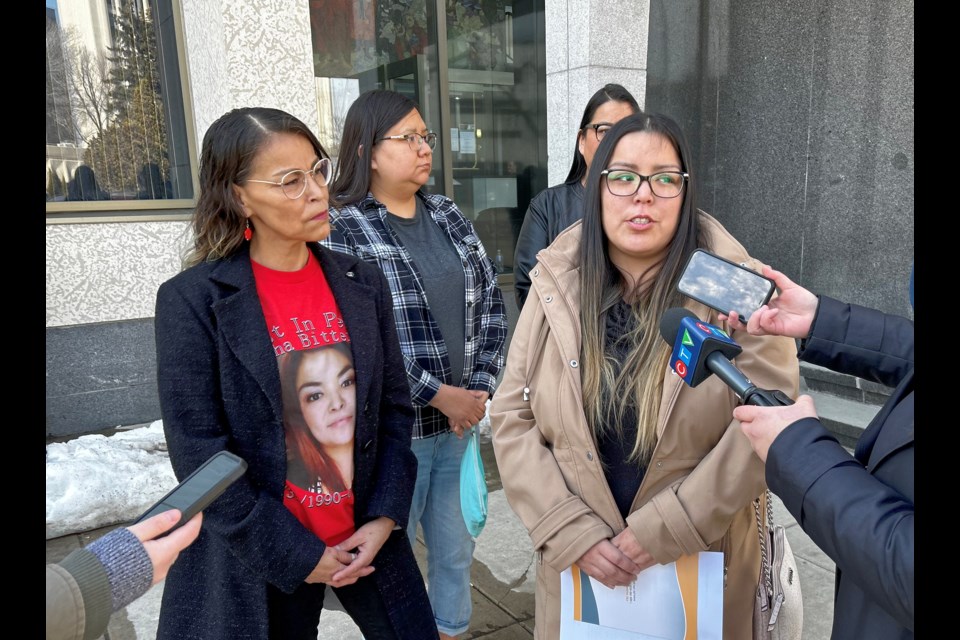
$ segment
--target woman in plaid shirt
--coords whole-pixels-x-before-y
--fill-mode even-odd
[[[323,244],[378,265],[386,276],[393,295],[395,317],[416,416],[412,448],[418,459],[418,473],[408,528],[411,543],[415,543],[418,523],[422,526],[428,566],[428,591],[441,638],[452,638],[467,631],[471,614],[470,573],[474,542],[466,528],[460,506],[459,471],[467,441],[463,435],[483,418],[501,366],[508,321],[493,267],[473,227],[450,198],[425,193],[422,188],[429,181],[436,135],[428,130],[416,102],[391,90],[372,90],[361,95],[347,111],[338,166],[331,189],[331,218],[334,229]]]

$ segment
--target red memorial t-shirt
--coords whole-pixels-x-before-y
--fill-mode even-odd
[[[283,498],[284,505],[307,527],[328,545],[336,545],[354,533],[353,456],[356,405],[354,369],[348,334],[341,314],[319,263],[311,251],[306,267],[294,272],[275,271],[252,261],[256,285],[280,371],[287,459],[287,475]]]

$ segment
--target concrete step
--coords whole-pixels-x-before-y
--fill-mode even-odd
[[[800,368],[801,377],[800,392],[814,397],[818,414],[825,427],[833,433],[844,446],[852,449],[863,431],[879,410],[891,392],[891,388],[852,376],[836,373],[827,369],[806,363],[801,363]]]

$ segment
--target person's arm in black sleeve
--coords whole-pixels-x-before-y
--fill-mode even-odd
[[[365,513],[360,515],[362,520],[370,520],[379,517],[387,517],[405,528],[408,520],[416,477],[417,461],[411,449],[411,436],[415,415],[410,399],[410,392],[401,349],[394,319],[392,297],[386,277],[377,268],[375,277],[379,279],[378,311],[381,343],[383,350],[383,388],[378,412],[379,438],[373,491]]]
[[[810,334],[801,344],[799,358],[803,361],[895,388],[906,374],[914,368],[914,324],[909,319],[853,304],[845,303],[821,294],[817,312]]]
[[[873,473],[845,449],[815,416],[792,422],[771,443],[766,463],[767,484],[814,542],[836,563],[845,580],[853,580],[877,605],[907,628],[914,629],[914,505],[912,491],[905,486],[892,486]],[[821,295],[809,336],[802,341],[800,360],[894,387],[914,369],[914,327],[910,320]],[[913,477],[913,393],[907,393],[893,407],[883,407],[882,437],[892,451],[883,460],[885,478]]]
[[[536,256],[539,251],[547,246],[549,235],[547,219],[547,213],[544,208],[546,200],[542,195],[546,192],[540,192],[530,203],[523,220],[517,241],[514,259],[514,283],[515,295],[518,309],[522,309],[530,288],[530,278],[529,274],[537,260]]]
[[[769,449],[765,474],[769,489],[778,496],[803,530],[820,549],[837,564],[845,579],[852,580],[881,608],[907,628],[914,629],[914,502],[876,477],[847,452],[816,418],[804,418],[790,425],[777,436]]]

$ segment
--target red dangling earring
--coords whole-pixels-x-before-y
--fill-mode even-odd
[[[246,221],[246,226],[243,233],[244,239],[249,242],[251,240],[253,233],[250,223],[248,218]]]

